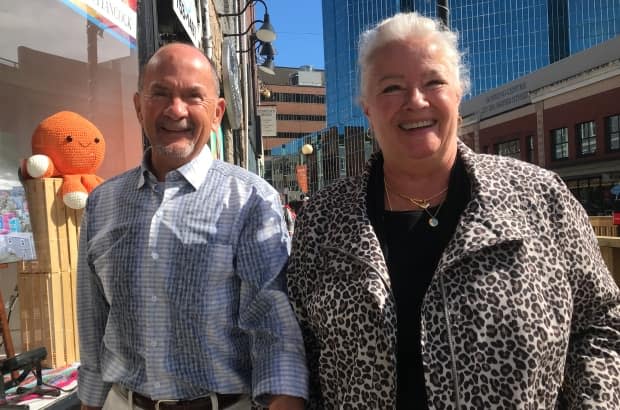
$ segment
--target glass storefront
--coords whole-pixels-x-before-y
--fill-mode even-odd
[[[73,111],[90,120],[102,133],[106,141],[107,150],[104,162],[96,174],[108,178],[134,166],[140,162],[142,148],[141,131],[135,116],[132,99],[137,86],[138,68],[138,57],[136,41],[136,0],[119,0],[106,2],[106,8],[99,9],[95,0],[29,0],[28,1],[2,2],[0,6],[0,24],[2,31],[0,38],[0,97],[3,102],[0,116],[0,190],[19,186],[17,171],[21,159],[31,156],[31,135],[41,120],[60,111]]]

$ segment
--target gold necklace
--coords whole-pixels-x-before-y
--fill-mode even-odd
[[[440,192],[430,197],[425,200],[420,200],[396,193],[400,197],[407,200],[415,206],[422,209],[429,217],[428,222],[429,226],[434,227],[432,228],[439,226],[439,221],[437,217],[446,199],[443,199],[433,214],[428,209],[430,205],[429,201],[441,195],[447,191],[449,187],[447,187]],[[384,177],[384,183],[385,189],[389,210],[393,211],[390,199],[390,195],[391,193],[388,185]]]
[[[439,192],[429,197],[424,199],[420,199],[412,197],[407,196],[407,195],[396,192],[394,193],[402,198],[407,200],[413,204],[413,205],[419,207],[417,208],[425,209],[430,207],[430,201],[440,196],[448,190],[448,186]],[[384,183],[386,190],[390,187],[384,177]]]

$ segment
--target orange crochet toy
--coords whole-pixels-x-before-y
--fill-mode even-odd
[[[105,149],[105,141],[101,132],[88,120],[76,113],[63,110],[43,120],[37,127],[32,136],[32,155],[22,163],[22,176],[34,178],[63,177],[63,182],[59,192],[66,206],[75,209],[80,209],[85,207],[88,194],[104,180],[95,174],[103,160]]]

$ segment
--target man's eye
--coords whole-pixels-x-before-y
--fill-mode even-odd
[[[192,94],[187,98],[189,102],[194,103],[201,103],[204,99],[202,95],[200,94]]]
[[[166,91],[160,90],[156,90],[152,92],[151,93],[151,97],[164,98],[165,98],[169,95],[168,94]]]

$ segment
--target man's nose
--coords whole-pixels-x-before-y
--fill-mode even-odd
[[[182,98],[178,97],[172,97],[169,104],[164,113],[166,115],[174,119],[182,118],[188,115],[188,109],[187,104]]]

